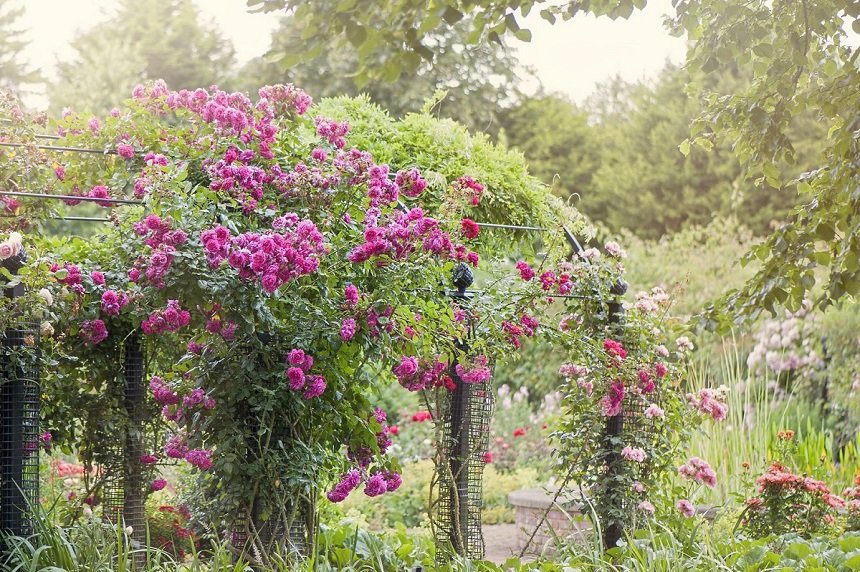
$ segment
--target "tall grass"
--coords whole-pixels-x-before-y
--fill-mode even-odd
[[[775,459],[775,446],[779,432],[787,428],[795,431],[796,450],[790,459],[779,459],[795,470],[823,479],[837,494],[852,483],[856,471],[860,470],[860,437],[837,452],[833,433],[827,429],[820,405],[809,401],[793,393],[778,396],[769,387],[771,378],[749,378],[743,357],[745,353],[733,338],[724,343],[719,365],[700,363],[690,368],[688,381],[691,392],[723,383],[730,388],[727,399],[728,409],[727,417],[722,423],[707,422],[690,443],[690,455],[706,459],[717,473],[717,486],[712,490],[706,491],[700,501],[719,505],[732,501],[732,493],[743,492],[744,479],[761,472]]]

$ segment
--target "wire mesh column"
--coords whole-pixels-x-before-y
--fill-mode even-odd
[[[446,395],[439,418],[441,423],[440,462],[437,467],[439,492],[435,520],[438,543],[459,555],[475,559],[483,558],[485,549],[481,523],[482,481],[485,464],[484,453],[489,448],[489,428],[493,407],[493,393],[483,384],[464,383],[457,374],[455,368],[456,364],[452,364],[449,373],[456,383],[456,388]],[[466,289],[472,284],[473,276],[467,265],[460,263],[454,270],[454,284],[458,290],[452,294],[457,304],[461,304],[468,300]],[[457,345],[459,350],[468,352],[468,342],[460,340]]]
[[[40,356],[38,341],[38,328],[21,321],[18,327],[8,329],[4,332],[0,357],[0,533],[26,536],[32,533],[34,521],[29,507],[35,507],[39,499],[39,416],[40,396],[39,392]],[[3,261],[3,266],[14,275],[27,258],[23,251],[18,256]],[[5,289],[4,295],[12,299],[23,295],[25,289],[19,284]]]
[[[620,513],[627,492],[619,490],[614,486],[615,478],[623,469],[624,461],[621,455],[621,439],[624,429],[625,419],[630,414],[623,409],[620,413],[607,419],[604,440],[606,467],[603,485],[599,488],[597,502],[601,508],[600,513],[605,515],[610,512]],[[621,299],[627,289],[627,283],[620,281],[613,285],[610,291],[613,297],[608,304],[608,323],[611,334],[616,340],[623,343],[624,333],[624,310]],[[616,518],[607,523],[602,523],[604,546],[610,548],[615,547],[623,532],[621,524]]]
[[[258,563],[264,563],[274,554],[290,555],[299,558],[308,556],[312,549],[316,527],[316,505],[310,500],[297,496],[289,488],[288,468],[284,467],[283,472],[271,481],[262,483],[251,503],[250,510],[231,520],[229,541],[236,553],[250,556]],[[251,410],[248,402],[239,404],[236,414],[237,422],[243,424],[246,437],[246,462],[250,464],[258,462],[261,444],[258,437],[261,421],[258,413]],[[273,429],[272,443],[283,449],[289,448],[295,437],[287,420],[281,418]],[[257,337],[265,345],[275,344],[280,340],[276,335],[260,332]],[[267,369],[263,359],[258,354],[257,367]],[[256,351],[249,346],[243,353],[248,357]]]
[[[120,364],[122,375],[120,386],[122,404],[126,418],[124,432],[114,444],[104,466],[103,514],[106,520],[132,528],[131,540],[143,544],[146,538],[146,523],[144,506],[146,493],[143,477],[144,473],[140,458],[144,452],[143,444],[148,414],[145,404],[145,361],[139,333],[135,330],[128,334],[122,343]]]

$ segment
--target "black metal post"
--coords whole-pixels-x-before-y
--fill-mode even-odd
[[[622,409],[618,414],[607,419],[605,434],[605,445],[607,449],[605,483],[599,493],[604,497],[599,500],[605,514],[606,509],[622,508],[616,505],[623,501],[624,496],[623,491],[614,490],[615,476],[622,470],[623,462],[617,442],[617,438],[622,434],[624,413]],[[627,283],[620,281],[614,284],[610,291],[613,297],[608,304],[608,313],[607,320],[610,331],[616,340],[623,343],[624,310],[621,299],[627,289]],[[604,547],[608,549],[615,546],[623,534],[622,524],[615,519],[603,525],[603,533]]]
[[[450,374],[456,382],[456,387],[451,396],[450,409],[452,448],[449,464],[455,490],[456,502],[452,502],[450,519],[453,534],[451,540],[453,548],[457,554],[466,555],[468,542],[469,498],[469,456],[470,451],[469,434],[470,419],[469,396],[469,386],[459,379],[452,363]],[[459,305],[468,300],[466,289],[473,283],[474,277],[468,266],[460,262],[454,269],[453,282],[457,290],[453,295]],[[468,351],[468,341],[464,339],[457,342],[458,349],[464,352]]]
[[[2,344],[3,348],[0,358],[0,535],[5,534],[24,536],[31,534],[32,528],[29,504],[38,502],[39,408],[38,377],[38,361],[34,362],[31,369],[26,367],[21,360],[14,359],[13,353],[24,359],[24,346],[36,347],[36,333],[22,328],[7,328]],[[14,275],[23,265],[27,255],[23,251],[14,257],[4,260],[2,265]],[[9,298],[16,298],[25,294],[22,283],[4,289],[4,295]]]

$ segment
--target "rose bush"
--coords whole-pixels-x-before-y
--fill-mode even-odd
[[[491,365],[508,351],[495,341],[511,338],[518,322],[529,333],[538,322],[520,310],[542,291],[511,294],[514,281],[497,281],[464,311],[442,293],[456,264],[478,265],[490,246],[509,240],[483,231],[473,220],[553,226],[554,202],[539,194],[519,159],[448,125],[461,142],[430,154],[401,156],[396,166],[380,162],[371,153],[349,145],[350,124],[341,118],[307,117],[311,98],[293,86],[264,86],[255,102],[243,94],[217,90],[171,91],[160,81],[136,89],[130,102],[99,119],[68,111],[54,125],[62,146],[107,150],[105,155],[67,154],[54,166],[35,150],[39,171],[20,184],[52,194],[94,198],[101,209],[139,201],[110,211],[111,225],[93,239],[54,245],[47,294],[58,301],[60,323],[50,352],[54,367],[46,382],[46,421],[60,446],[76,445],[89,465],[107,464],[117,435],[129,430],[119,363],[124,347],[134,338],[140,339],[148,359],[148,448],[140,463],[155,490],[158,463],[180,458],[199,470],[210,523],[240,537],[266,526],[287,526],[303,517],[300,505],[313,504],[322,488],[331,502],[338,502],[357,489],[375,497],[400,486],[399,465],[386,454],[392,440],[386,414],[373,403],[379,383],[394,378],[407,390],[435,394],[450,391],[455,381],[445,373],[455,360],[462,383],[487,383]],[[36,229],[44,227],[43,202],[23,198],[14,210],[15,225]],[[38,122],[13,110],[9,112],[16,140],[32,150]],[[475,320],[481,320],[468,357],[457,342]],[[486,175],[499,186],[486,187],[475,175]],[[469,167],[478,150],[482,168]],[[65,199],[65,208],[77,208],[78,199]],[[511,191],[501,186],[507,177],[516,183]]]

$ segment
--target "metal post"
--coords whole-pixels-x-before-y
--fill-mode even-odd
[[[19,328],[7,329],[2,343],[3,349],[0,359],[0,534],[26,536],[32,533],[32,520],[29,509],[31,504],[38,502],[39,410],[38,371],[38,353],[33,357],[35,361],[30,364],[23,361],[28,346],[38,352],[36,332],[24,329],[23,325]],[[24,264],[26,255],[23,251],[15,257],[3,261],[3,266],[14,275]],[[4,289],[4,295],[9,298],[15,298],[25,294],[22,283]]]
[[[601,497],[598,501],[602,507],[604,513],[608,509],[620,509],[619,503],[623,502],[624,492],[615,490],[615,475],[621,472],[623,462],[617,442],[617,438],[623,433],[624,410],[618,414],[607,419],[605,432],[606,464],[605,484],[600,491]],[[623,343],[624,321],[624,309],[620,298],[627,291],[627,284],[620,280],[614,284],[610,290],[613,297],[608,304],[608,312],[607,319],[609,330],[616,340]],[[623,531],[620,523],[614,520],[608,523],[604,523],[603,532],[604,547],[608,549],[615,546],[622,535]]]
[[[482,384],[465,384],[456,373],[456,363],[450,365],[449,374],[456,383],[456,387],[446,395],[439,416],[442,429],[440,448],[442,463],[439,468],[439,500],[437,508],[437,533],[440,545],[445,546],[458,555],[470,558],[482,558],[484,553],[480,514],[482,475],[484,465],[483,452],[488,445],[489,423],[492,407],[492,393]],[[447,293],[459,304],[467,302],[470,295],[466,290],[473,283],[473,274],[466,264],[461,263],[456,266],[453,273],[453,281],[457,291]],[[456,341],[456,348],[465,354],[470,349],[466,338]],[[447,558],[440,550],[440,558]]]

